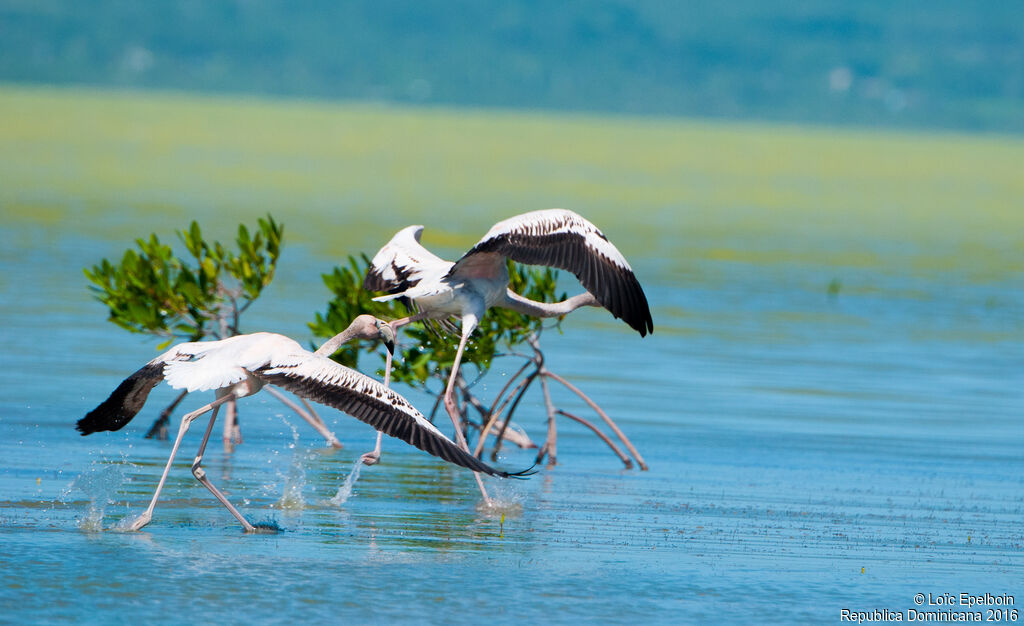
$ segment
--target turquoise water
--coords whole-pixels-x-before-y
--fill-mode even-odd
[[[85,290],[81,267],[121,252],[129,243],[89,228],[9,219],[0,235],[0,369],[0,622],[174,622],[413,621],[580,622],[839,622],[841,610],[916,610],[915,594],[1014,594],[1017,609],[1024,608],[1024,425],[1024,296],[1019,272],[980,281],[966,273],[869,268],[703,261],[678,274],[677,263],[614,235],[637,269],[653,306],[655,334],[643,339],[601,311],[581,311],[543,338],[550,366],[593,396],[621,426],[650,464],[650,471],[626,470],[601,442],[573,422],[559,422],[559,464],[526,480],[487,483],[509,506],[505,518],[477,510],[478,495],[471,477],[397,441],[386,441],[381,465],[363,468],[344,503],[331,502],[374,437],[369,427],[325,408],[321,413],[347,447],[329,452],[314,432],[265,393],[240,402],[245,442],[229,455],[214,440],[204,460],[209,476],[252,521],[273,521],[284,532],[250,537],[187,471],[202,429],[190,431],[151,525],[136,534],[109,530],[147,505],[171,446],[141,436],[173,393],[161,386],[137,419],[121,432],[79,437],[73,423],[153,354],[153,343],[115,328]],[[340,260],[305,244],[288,244],[276,282],[249,315],[245,329],[277,331],[307,341],[305,323],[327,300],[318,275]],[[519,410],[518,421],[537,442],[544,438],[544,409],[537,391]],[[519,470],[533,462],[529,452],[505,449],[500,466]],[[588,418],[587,409],[556,386],[556,403]],[[480,384],[484,398],[500,389],[504,374],[497,370]],[[124,218],[124,229],[150,232],[146,218]],[[404,389],[415,405],[429,409],[432,398]],[[185,409],[209,400],[189,397]],[[362,242],[372,252],[375,233]]]

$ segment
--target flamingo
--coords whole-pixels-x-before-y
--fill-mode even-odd
[[[200,464],[220,406],[225,402],[255,394],[268,383],[283,388],[299,396],[341,410],[389,435],[400,439],[446,461],[486,474],[506,478],[527,476],[532,471],[509,473],[490,467],[463,450],[446,437],[404,398],[373,379],[326,358],[343,343],[354,338],[381,339],[393,351],[393,332],[387,323],[368,315],[360,315],[344,331],[327,342],[314,354],[289,337],[265,332],[240,335],[216,341],[180,343],[149,362],[122,382],[107,399],[77,422],[77,428],[84,436],[98,431],[116,431],[126,425],[142,408],[151,390],[164,379],[174,388],[195,391],[216,390],[216,399],[183,417],[167,463],[148,508],[127,527],[131,530],[140,530],[152,520],[153,511],[183,437],[194,420],[209,411],[213,412],[192,466],[192,473],[231,513],[248,533],[274,530],[269,527],[252,525],[210,481]]]
[[[646,296],[626,259],[595,225],[576,213],[565,209],[550,209],[525,213],[498,222],[467,252],[456,262],[444,261],[420,245],[423,225],[409,226],[398,232],[372,259],[363,286],[367,291],[386,291],[387,295],[375,297],[376,302],[402,298],[418,311],[411,316],[390,322],[393,329],[419,320],[441,320],[443,324],[451,315],[461,317],[461,337],[444,395],[444,405],[455,427],[456,441],[468,452],[468,447],[460,426],[453,390],[467,340],[489,307],[502,307],[535,317],[561,317],[583,306],[604,307],[643,336],[653,331],[653,322]],[[508,289],[507,259],[526,264],[548,266],[572,272],[584,286],[586,292],[555,303],[535,302]],[[485,501],[490,501],[480,478],[475,476]],[[378,448],[365,456],[379,455],[380,439],[378,435]]]

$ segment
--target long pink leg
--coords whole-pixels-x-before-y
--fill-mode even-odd
[[[378,463],[380,459],[382,444],[382,439],[383,433],[378,431],[376,439],[376,444],[373,451],[362,455],[360,459],[365,465],[372,465]],[[386,360],[384,382],[384,387],[389,388],[392,362],[392,356],[390,352],[386,352]]]
[[[464,315],[462,322],[462,335],[444,397],[446,409],[453,423],[457,442],[465,451],[469,452],[468,444],[462,432],[458,408],[454,400],[453,392],[455,379],[458,373],[462,355],[469,337],[478,323],[478,317],[474,315]],[[429,316],[422,312],[411,316],[390,322],[393,330],[397,332],[398,328],[415,321],[420,321]],[[478,474],[474,472],[474,477],[486,504],[490,506],[492,502],[487,493],[482,480]],[[382,436],[378,435],[378,448],[374,452],[379,455],[379,443]],[[386,376],[390,377],[390,366]]]
[[[469,320],[467,315],[462,322],[462,334],[445,392],[444,403],[447,411],[453,423],[457,442],[465,451],[469,452],[468,444],[461,429],[461,415],[454,397],[455,380],[458,373],[461,360],[468,339],[476,325],[475,320]],[[486,505],[491,505],[491,500],[487,493],[482,480],[477,472],[473,473]]]
[[[216,419],[216,411],[210,421],[206,429],[200,446],[192,466],[192,473],[199,482],[203,484],[229,511],[243,526],[246,533],[254,533],[257,529],[244,518],[241,514],[211,482],[207,477],[205,470],[201,467],[201,463],[204,452],[213,429],[214,423]]]
[[[394,320],[388,323],[397,336],[397,330],[403,326],[416,321],[420,321],[425,319],[429,316],[424,312],[420,312],[410,316],[396,320]]]
[[[382,439],[383,433],[378,430],[375,447],[373,451],[363,454],[359,459],[366,465],[372,465],[379,462],[382,449]],[[417,314],[389,322],[393,332],[397,337],[397,330],[403,326],[415,321],[419,321],[426,318],[425,313],[417,313]],[[389,351],[386,355],[384,386],[389,387],[392,365],[392,356]]]
[[[176,439],[160,480],[149,505],[145,512],[132,521],[129,530],[137,531],[150,523],[157,502],[166,480],[183,437],[193,421],[201,415],[211,410],[215,411],[211,421],[211,426],[221,405],[233,397],[229,395],[217,399],[213,402],[183,416]]]

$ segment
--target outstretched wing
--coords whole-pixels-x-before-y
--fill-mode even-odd
[[[298,395],[345,412],[388,435],[402,440],[439,458],[475,471],[501,477],[523,477],[527,472],[510,473],[498,470],[489,466],[460,448],[420,414],[405,398],[373,379],[323,357],[310,354],[298,354],[274,361],[276,362],[253,372],[261,379]]]
[[[201,343],[186,342],[176,345],[151,361],[120,383],[107,399],[77,422],[76,428],[83,436],[100,431],[117,431],[131,421],[144,405],[152,389],[163,380],[165,363],[189,359],[194,356]]]
[[[164,378],[171,387],[192,392],[224,389],[246,379],[249,372],[271,363],[275,355],[303,352],[302,346],[292,339],[275,333],[258,332],[229,337],[221,340],[191,343],[187,345],[187,358],[166,359]]]
[[[504,263],[503,256],[524,264],[549,266],[572,272],[595,298],[616,317],[620,318],[643,336],[653,331],[653,323],[647,299],[635,275],[625,258],[594,224],[572,211],[561,209],[549,209],[521,214],[495,224],[485,236],[457,262],[448,274],[454,277],[461,272],[478,272],[482,265]]]
[[[382,291],[392,294],[402,293],[418,284],[424,277],[434,273],[442,276],[452,264],[438,257],[422,246],[419,242],[424,227],[420,225],[406,227],[399,232],[373,257],[362,287],[368,291]]]
[[[144,366],[120,383],[107,399],[77,422],[76,428],[83,436],[100,431],[117,431],[131,421],[144,405],[150,392],[163,378],[163,363],[150,363]]]

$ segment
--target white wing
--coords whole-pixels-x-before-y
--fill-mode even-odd
[[[174,346],[142,367],[120,383],[107,399],[77,422],[76,427],[84,436],[99,431],[116,431],[125,426],[143,407],[151,391],[164,377],[165,365],[169,362],[191,359],[207,346],[219,342],[185,342]]]
[[[157,358],[164,359],[164,378],[174,389],[185,389],[190,392],[222,389],[246,379],[248,371],[253,371],[272,362],[277,356],[302,352],[303,348],[293,340],[278,334],[261,332],[236,336],[216,341],[198,342],[176,346],[173,358],[165,358],[169,353]]]
[[[467,278],[479,273],[488,264],[503,264],[506,257],[520,263],[554,267],[572,272],[589,292],[616,317],[622,319],[643,336],[654,329],[647,299],[631,268],[625,258],[594,224],[572,211],[561,209],[549,209],[521,214],[495,224],[482,239],[455,264],[448,275],[459,278],[461,272],[467,272]]]
[[[399,232],[373,257],[362,287],[368,291],[384,291],[390,294],[399,294],[415,286],[426,277],[435,276],[439,278],[449,271],[452,263],[439,258],[422,246],[419,242],[423,229],[422,225],[408,226]]]

